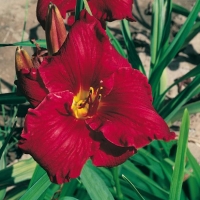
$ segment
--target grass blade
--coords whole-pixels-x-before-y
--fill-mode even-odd
[[[172,177],[171,185],[170,187],[170,191],[169,200],[179,200],[181,196],[182,185],[183,181],[185,164],[186,155],[188,138],[189,128],[189,122],[190,124],[189,115],[187,109],[185,109],[184,114],[182,120],[180,132],[180,136],[179,137],[177,151],[175,161],[174,171]]]
[[[44,174],[33,186],[29,188],[25,194],[19,199],[21,200],[25,200],[29,199],[30,200],[34,199],[38,199],[43,193],[51,184],[51,183],[48,176],[46,175],[48,174]]]
[[[19,104],[24,103],[26,102],[26,98],[23,96],[19,96],[15,93],[3,93],[5,94],[0,94],[0,104],[8,104],[6,105],[11,104]]]
[[[79,20],[80,16],[80,13],[84,6],[83,0],[77,0],[76,2],[75,15],[75,20]]]
[[[12,137],[13,135],[13,133],[15,129],[17,121],[17,118],[15,118],[14,124],[9,134],[4,142],[4,143],[1,148],[0,151],[0,159],[1,161],[1,156],[2,156],[5,149],[8,143]]]
[[[131,63],[133,68],[135,68],[139,70],[144,74],[146,75],[146,73],[141,61],[136,51],[134,43],[132,39],[129,27],[129,24],[127,20],[122,20],[121,22],[121,26],[122,34],[124,38],[125,43],[127,48],[128,54],[128,59],[130,63]]]
[[[123,49],[118,41],[112,34],[110,31],[110,30],[107,26],[106,28],[106,32],[109,37],[112,44],[118,52],[119,53],[124,57],[126,58],[126,55]]]
[[[31,41],[21,41],[23,42],[9,43],[0,43],[0,49],[1,47],[12,46],[24,46],[35,47],[35,43],[34,45]],[[36,40],[35,42],[40,45],[40,47],[44,48],[48,48],[46,46],[46,40],[42,39],[44,40],[40,39],[42,40]]]
[[[127,177],[122,174],[122,178],[126,180],[132,187],[136,192],[138,195],[138,196],[141,200],[145,200],[142,196],[137,189],[131,182]]]
[[[28,187],[28,189],[34,185],[39,179],[41,177],[46,173],[45,170],[38,165],[37,165],[35,169],[34,173]]]
[[[154,104],[155,108],[157,108],[158,110],[159,106],[157,105],[161,105],[161,102],[164,98],[166,93],[173,87],[179,83],[187,79],[195,76],[199,74],[200,74],[200,65],[197,66],[193,69],[191,70],[187,73],[178,79],[174,81],[174,83],[169,86],[155,101],[154,99]]]
[[[160,78],[165,67],[168,65],[172,58],[176,57],[175,56],[182,46],[185,40],[191,29],[200,9],[200,1],[197,1],[186,21],[179,31],[178,33],[172,42],[166,50],[162,56],[161,59],[157,60],[157,61],[151,75],[149,79],[149,83],[151,84],[153,91],[154,95],[155,93],[155,88],[157,88],[157,86],[160,80]]]
[[[177,120],[178,120],[182,117],[180,116],[183,116],[184,111],[187,107],[189,114],[193,114],[198,113],[200,112],[200,101],[198,101],[193,103],[187,104],[181,108],[180,109],[175,115],[171,118],[170,123],[171,124]]]
[[[187,157],[191,166],[192,166],[193,170],[194,176],[198,184],[199,189],[200,187],[200,166],[197,161],[191,153],[189,149],[187,149]]]

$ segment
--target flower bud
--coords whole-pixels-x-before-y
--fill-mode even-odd
[[[16,69],[18,71],[20,71],[22,69],[28,69],[33,68],[33,64],[30,57],[27,52],[23,49],[19,47],[17,47],[15,55]]]
[[[51,55],[52,55],[58,51],[64,42],[67,36],[67,31],[66,31],[62,16],[61,16],[60,12],[56,6],[54,4],[50,3],[47,15],[45,30],[46,35],[47,47],[50,56]]]

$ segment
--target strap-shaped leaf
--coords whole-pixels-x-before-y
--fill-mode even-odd
[[[114,200],[114,199],[112,195],[108,189],[104,182],[99,176],[99,175],[90,168],[86,164],[82,170],[82,172],[80,176],[83,183],[89,195],[92,200],[102,200],[100,199],[107,200]]]
[[[196,159],[194,157],[191,153],[189,149],[187,149],[187,157],[191,166],[192,166],[193,170],[194,176],[198,184],[199,189],[200,187],[200,166]]]
[[[106,32],[108,35],[110,39],[110,41],[115,48],[118,52],[119,53],[124,57],[126,57],[126,55],[123,49],[118,41],[112,34],[109,28],[107,26],[106,28]]]
[[[33,186],[29,188],[26,192],[20,199],[21,200],[25,200],[30,199],[30,200],[34,199],[38,199],[51,184],[51,183],[48,176],[46,175],[48,174],[44,174]]]
[[[169,200],[177,200],[181,199],[181,194],[183,179],[184,175],[185,163],[187,147],[188,138],[189,130],[189,122],[190,124],[189,115],[187,109],[185,109],[184,114],[182,120],[179,138],[178,143],[177,151],[175,161],[174,171],[172,177],[171,185],[170,187],[170,191]]]
[[[9,43],[0,43],[0,47],[11,46],[24,46],[35,47],[35,43],[34,45],[31,41],[21,41],[23,42]],[[39,47],[46,48],[46,40],[42,39],[40,40],[35,40],[37,41],[35,42],[41,46]]]
[[[121,23],[121,28],[124,39],[128,53],[128,59],[132,65],[132,67],[137,69],[141,71],[144,74],[146,74],[145,70],[139,57],[136,51],[134,43],[132,39],[129,27],[129,22],[126,20],[122,20]]]
[[[154,70],[153,70],[149,80],[150,85],[151,84],[153,91],[154,95],[158,84],[160,80],[160,78],[164,69],[175,56],[182,46],[191,29],[200,9],[200,1],[197,1],[186,21],[179,31],[174,39],[167,49],[163,52],[163,55],[159,57],[155,64]]]
[[[23,96],[19,96],[15,93],[3,93],[5,94],[0,94],[0,104],[19,104],[24,103],[26,102],[26,98]]]

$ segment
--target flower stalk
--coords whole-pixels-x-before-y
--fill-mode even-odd
[[[119,181],[118,171],[118,167],[113,167],[112,170],[113,177],[115,182],[116,189],[117,197],[118,200],[123,200],[124,198],[123,199],[123,194],[121,190],[120,179]]]
[[[76,4],[75,13],[75,20],[79,20],[80,16],[80,13],[84,6],[83,1],[84,0],[76,0]]]

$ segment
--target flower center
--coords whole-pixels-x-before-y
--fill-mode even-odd
[[[104,87],[100,87],[95,90],[92,86],[91,88],[90,86],[89,91],[85,91],[81,90],[80,91],[76,96],[74,96],[72,105],[71,106],[73,116],[77,118],[78,119],[84,119],[88,118],[92,116],[96,113],[97,110],[102,96],[101,92],[103,88]]]

